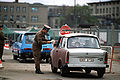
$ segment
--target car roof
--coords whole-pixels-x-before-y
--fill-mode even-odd
[[[86,36],[97,37],[96,35],[83,33],[71,33],[69,34],[61,35],[61,37],[67,37],[80,36]]]

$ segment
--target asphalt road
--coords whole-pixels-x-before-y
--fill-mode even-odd
[[[31,60],[27,61],[29,62],[23,63],[19,63],[18,61],[14,60],[13,59],[12,54],[10,50],[4,50],[4,54],[3,58],[5,59],[5,62],[2,62],[2,65],[5,67],[2,69],[0,69],[0,80],[120,80],[120,64],[118,63],[114,63],[112,68],[112,72],[110,74],[109,71],[109,67],[106,71],[105,76],[104,74],[103,78],[97,78],[97,74],[96,76],[97,73],[94,71],[93,70],[91,74],[86,74],[83,72],[72,72],[65,77],[60,76],[60,72],[58,70],[58,73],[52,73],[50,64],[49,63],[41,62],[41,70],[45,73],[43,74],[35,74],[34,70],[35,70],[34,66],[34,62]]]

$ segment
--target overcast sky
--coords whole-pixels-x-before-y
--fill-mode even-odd
[[[23,2],[32,3],[41,3],[45,5],[66,5],[73,6],[74,4],[74,0],[19,0],[19,2]],[[110,1],[108,0],[76,0],[76,4],[82,5],[93,2],[106,1]],[[0,2],[4,1],[5,2],[12,2],[16,0],[0,0]]]

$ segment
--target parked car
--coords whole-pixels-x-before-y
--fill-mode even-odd
[[[71,71],[76,71],[76,70],[78,71],[85,70],[86,73],[90,73],[92,69],[93,70],[96,70],[99,78],[103,77],[103,76],[105,72],[105,68],[108,67],[107,62],[107,52],[103,50],[101,50],[98,37],[94,35],[90,34],[78,33],[70,33],[72,34],[68,34],[60,36],[58,42],[56,46],[51,52],[51,68],[53,73],[56,73],[59,68],[60,70],[61,77],[62,76],[64,76]]]
[[[37,33],[31,32],[28,32],[20,34],[17,40],[13,45],[12,51],[13,53],[13,59],[17,60],[19,57],[19,61],[21,62],[25,62],[27,58],[33,58],[32,45],[32,44],[34,40],[35,34]],[[46,61],[47,63],[50,57],[50,53],[53,48],[53,47],[52,43],[48,43],[50,44],[43,44],[42,46],[42,50],[41,59],[46,59]],[[50,36],[48,35],[46,35],[46,37],[49,41],[50,40]]]

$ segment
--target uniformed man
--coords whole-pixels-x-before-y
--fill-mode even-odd
[[[3,25],[0,25],[0,58],[2,62],[4,62],[6,61],[2,59],[4,47],[4,40],[6,40],[6,37],[5,39],[4,35],[2,31]]]
[[[40,53],[41,55],[42,44],[49,43],[51,42],[45,39],[45,33],[46,35],[50,28],[48,25],[44,25],[43,29],[42,30],[37,32],[35,36],[34,41],[32,45],[33,54],[35,63],[35,69],[36,69],[35,73],[38,74],[43,74],[45,73],[41,72],[40,67],[40,55],[41,57]]]

